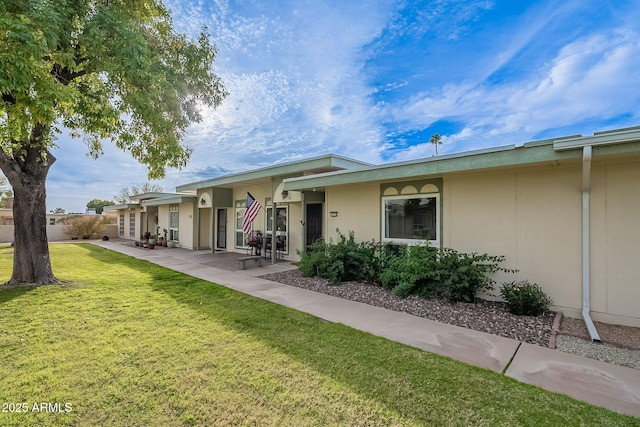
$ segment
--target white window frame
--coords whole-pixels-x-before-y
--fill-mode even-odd
[[[246,244],[246,240],[244,237],[244,232],[242,226],[244,215],[246,209],[243,202],[243,207],[236,207],[234,211],[234,247],[244,249],[249,248]]]
[[[427,244],[432,247],[440,247],[441,236],[440,193],[420,193],[418,194],[413,194],[390,196],[383,196],[381,200],[381,241],[386,244],[403,245],[425,245]],[[423,198],[435,198],[435,205],[436,217],[435,228],[436,238],[432,240],[424,239],[390,238],[386,236],[386,230],[387,228],[386,201],[393,200],[424,199]]]
[[[289,212],[288,205],[281,205],[277,204],[276,207],[276,213],[280,210],[284,210],[285,214],[285,219],[284,230],[276,230],[276,236],[283,236],[285,239],[284,244],[285,242],[283,253],[287,255],[289,254]],[[272,232],[273,220],[272,214],[273,210],[273,205],[266,206],[265,213],[266,236],[271,238],[273,234]]]
[[[134,212],[130,212],[129,215],[129,236],[135,238],[136,236],[136,213]]]
[[[119,236],[124,237],[125,235],[125,216],[124,212],[120,212],[119,215]]]
[[[168,238],[172,241],[179,241],[179,204],[169,204],[169,234]],[[172,224],[172,221],[174,214],[176,217],[175,222],[176,220],[177,224]]]

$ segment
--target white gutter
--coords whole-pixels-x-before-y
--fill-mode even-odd
[[[590,316],[590,179],[592,152],[592,147],[586,144],[583,148],[582,192],[582,271],[583,293],[583,302],[582,315],[592,341],[600,342],[601,340],[593,322]]]

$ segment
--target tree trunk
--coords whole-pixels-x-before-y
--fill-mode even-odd
[[[44,181],[35,180],[36,182],[14,188],[14,238],[15,244],[12,276],[8,284],[26,283],[50,284],[59,282],[53,274],[50,258],[46,228],[46,190]]]
[[[14,239],[15,245],[12,278],[6,283],[11,284],[29,283],[44,284],[59,283],[52,271],[46,229],[47,225],[46,210],[46,179],[50,168],[56,159],[47,149],[43,141],[49,127],[39,124],[34,127],[30,141],[22,144],[14,150],[21,156],[10,155],[4,149],[0,148],[0,167],[11,184],[14,194],[13,212],[14,216]]]

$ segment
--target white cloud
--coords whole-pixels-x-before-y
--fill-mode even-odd
[[[425,127],[443,117],[463,118],[466,125],[463,130],[445,140],[442,153],[478,148],[524,142],[543,129],[561,128],[572,123],[579,123],[594,118],[599,126],[602,120],[628,114],[633,115],[629,122],[638,121],[637,105],[640,100],[640,72],[640,37],[638,33],[621,28],[605,33],[598,33],[574,41],[564,46],[550,62],[542,65],[538,73],[532,75],[530,79],[506,85],[498,84],[474,86],[470,83],[448,84],[433,93],[414,97],[406,104],[390,108],[386,113],[398,120],[408,120]],[[421,154],[431,155],[433,148],[428,145],[419,145],[414,148],[397,153],[393,160],[407,160]]]
[[[231,94],[217,110],[204,111],[204,122],[191,126],[184,141],[195,150],[185,171],[168,170],[166,179],[161,182],[166,189],[221,173],[229,173],[333,152],[377,164],[392,152],[396,161],[434,155],[434,147],[426,142],[399,151],[390,136],[419,131],[444,120],[457,123],[456,130],[444,135],[441,154],[526,141],[544,131],[580,124],[579,133],[593,131],[585,123],[598,126],[613,116],[630,116],[616,121],[616,128],[637,123],[640,52],[636,8],[632,2],[613,3],[606,0],[595,5],[585,0],[549,1],[517,7],[486,0],[462,2],[445,0],[418,2],[382,0],[329,2],[321,0],[307,1],[240,2],[224,0],[168,1],[177,29],[195,36],[206,24],[219,51],[214,65]],[[81,209],[92,198],[109,198],[123,188],[146,181],[146,170],[125,154],[107,144],[104,157],[96,161],[86,157],[83,143],[62,138],[59,159],[50,172],[48,208]],[[607,23],[593,19],[609,12]],[[385,78],[376,80],[379,69]],[[437,50],[445,43],[450,50]],[[433,67],[431,75],[422,66]],[[403,51],[394,57],[394,49]]]

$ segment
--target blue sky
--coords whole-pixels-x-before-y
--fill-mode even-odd
[[[434,147],[427,142],[435,132],[442,136],[440,155],[535,140],[640,125],[640,9],[635,1],[616,0],[516,1],[511,0],[447,1],[340,0],[278,1],[167,0],[178,30],[195,35],[205,24],[219,50],[215,67],[231,94],[219,109],[204,112],[204,122],[191,126],[184,142],[195,150],[189,166],[182,171],[168,170],[166,179],[158,182],[168,191],[173,191],[176,185],[254,168],[330,153],[378,164],[434,156]],[[70,212],[82,211],[92,198],[110,199],[123,188],[146,182],[146,169],[107,143],[105,155],[96,161],[86,156],[83,142],[63,134],[58,138],[57,158],[48,179],[48,210],[59,206]]]

